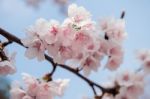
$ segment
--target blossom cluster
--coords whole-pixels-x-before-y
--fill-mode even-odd
[[[45,59],[44,54],[45,52],[49,54],[56,62],[64,64],[66,61],[71,60],[75,61],[79,64],[81,68],[83,68],[84,73],[88,75],[91,71],[97,71],[100,66],[100,62],[103,58],[105,56],[109,57],[108,58],[108,62],[107,60],[106,67],[110,70],[115,70],[119,67],[122,62],[123,58],[123,54],[122,43],[126,36],[125,27],[125,23],[123,19],[105,19],[101,21],[103,22],[98,23],[94,22],[91,18],[91,14],[84,8],[76,5],[77,4],[73,4],[69,6],[68,11],[68,16],[60,25],[60,22],[53,20],[48,21],[44,19],[41,18],[37,20],[35,24],[31,26],[27,29],[27,37],[24,39],[22,39],[22,43],[29,48],[26,51],[25,55],[30,59],[37,57],[38,60],[41,61]]]
[[[138,73],[126,71],[124,73],[120,74],[120,77],[117,77],[116,75],[117,83],[118,83],[120,87],[119,92],[120,93],[116,95],[115,99],[138,99],[144,92],[144,86],[146,86],[145,84],[144,75],[143,73],[137,72]]]
[[[45,60],[45,53],[49,55],[53,59],[54,63],[65,64],[71,61],[74,65],[78,64],[78,69],[83,71],[84,75],[89,75],[93,71],[97,71],[101,66],[103,60],[105,60],[105,56],[107,59],[105,64],[105,68],[106,68],[112,71],[117,70],[123,61],[124,53],[122,44],[127,35],[125,28],[125,22],[123,18],[119,19],[111,18],[103,19],[98,23],[92,20],[91,15],[85,8],[78,6],[75,4],[71,4],[68,9],[68,17],[61,23],[55,20],[48,20],[41,18],[36,21],[35,24],[30,26],[26,31],[27,37],[21,40],[23,44],[27,49],[25,55],[30,59],[37,58],[38,61],[42,61]],[[144,92],[144,87],[146,86],[145,82],[145,78],[146,74],[150,72],[150,50],[144,49],[146,50],[140,50],[137,54],[137,58],[141,61],[142,67],[138,69],[138,70],[134,72],[126,71],[121,73],[117,73],[117,74],[109,87],[105,82],[104,86],[100,86],[102,90],[102,94],[99,96],[94,96],[103,99],[138,99]],[[23,76],[23,80],[25,87],[20,86],[17,84],[13,85],[10,91],[11,97],[13,99],[53,99],[57,96],[62,96],[69,82],[69,79],[64,79],[52,80],[52,75],[56,68],[54,67],[52,72],[46,76],[47,81],[36,78],[28,74],[24,73]],[[4,75],[11,74],[15,73],[16,69],[14,65],[14,54],[10,56],[6,54],[2,47],[0,50],[0,75]],[[79,71],[75,71],[72,67],[69,71],[73,70],[73,72],[80,76],[79,77],[83,78]],[[35,3],[42,1],[43,0],[28,0],[28,2]],[[95,95],[97,90],[94,90],[95,86],[93,88]],[[110,92],[109,89],[113,89],[113,92]],[[62,0],[54,0],[58,2]],[[85,97],[84,99],[90,99]]]
[[[145,79],[144,80],[145,76],[144,74],[140,72],[124,71],[125,72],[117,73],[117,76],[115,76],[114,81],[115,82],[108,83],[104,82],[106,83],[102,86],[105,88],[114,88],[115,91],[116,89],[116,94],[114,90],[114,95],[111,93],[102,93],[104,94],[99,96],[102,98],[89,98],[86,96],[87,97],[83,97],[83,99],[140,99],[140,95],[141,97],[144,93],[144,87],[146,86]]]
[[[69,81],[68,79],[62,79],[64,80],[59,79],[54,81],[46,82],[42,80],[37,79],[34,77],[28,74],[24,73],[23,74],[23,80],[26,86],[26,88],[23,88],[16,83],[15,85],[14,83],[10,91],[11,97],[11,99],[55,99],[53,98],[57,96],[61,96],[63,95],[65,90],[68,85]]]

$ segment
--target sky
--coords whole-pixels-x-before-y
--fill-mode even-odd
[[[137,49],[146,48],[150,48],[150,18],[150,0],[95,0],[72,0],[72,2],[78,4],[76,5],[84,6],[92,15],[92,19],[98,22],[99,19],[106,17],[114,17],[119,18],[122,10],[125,10],[126,12],[125,18],[126,22],[126,30],[128,34],[128,36],[124,44],[125,55],[123,64],[122,64],[120,69],[122,70],[131,69],[129,70],[134,70],[138,68],[140,64],[139,63],[135,58],[135,52]],[[62,22],[66,16],[61,13],[59,7],[49,0],[46,1],[41,4],[40,5],[39,9],[35,9],[29,6],[24,2],[26,0],[0,0],[0,27],[17,36],[21,38],[25,38],[25,29],[31,25],[39,18],[44,18],[48,20],[53,19],[60,20],[58,21]],[[43,62],[39,62],[35,59],[31,60],[27,59],[24,55],[25,49],[16,44],[13,44],[8,47],[9,52],[12,53],[13,51],[17,51],[16,61],[17,73],[13,75],[8,76],[12,81],[16,80],[21,81],[21,73],[24,72],[28,73],[35,76],[36,77],[40,77],[51,70],[51,66],[48,62],[44,61]],[[60,68],[59,67],[56,73],[55,72],[54,78],[70,78],[71,80],[70,84],[66,91],[64,96],[57,99],[80,99],[84,95],[88,96],[92,96],[93,94],[90,88],[86,83],[76,76],[67,71]],[[88,77],[91,79],[97,82],[98,83],[102,83],[106,80],[111,76],[112,72],[108,71],[109,70],[100,69],[98,73],[93,73]]]

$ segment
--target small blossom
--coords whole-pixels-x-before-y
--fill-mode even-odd
[[[4,75],[13,74],[16,72],[15,61],[15,57],[16,53],[13,53],[9,58],[9,55],[7,60],[2,60],[0,63],[0,75]],[[7,54],[7,53],[6,52],[6,54]]]
[[[144,91],[144,75],[140,73],[127,72],[127,71],[122,74],[119,74],[116,79],[117,79],[117,83],[121,86],[120,88],[120,92],[116,97],[116,99],[123,99],[121,98],[130,99],[137,99]]]
[[[137,53],[137,57],[141,62],[143,67],[142,67],[146,73],[149,73],[150,71],[150,50],[146,49],[142,49],[144,50],[139,50]]]
[[[122,62],[122,57],[117,57],[111,56],[110,58],[109,56],[108,62],[107,60],[106,67],[110,70],[114,70],[118,69],[118,68]]]
[[[37,57],[39,61],[41,61],[45,59],[44,53],[45,49],[45,47],[43,43],[40,39],[36,38],[34,38],[30,43],[29,45],[28,43],[28,47],[25,54],[27,58],[28,57],[30,59],[32,59],[36,57]],[[24,42],[23,40],[22,42]]]
[[[75,4],[73,4],[69,6],[68,11],[68,15],[71,19],[72,17],[75,22],[79,22],[83,20],[89,19],[91,15],[90,14],[84,7],[79,7]]]
[[[112,18],[113,19],[106,19],[102,20],[101,25],[102,30],[104,31],[106,36],[110,39],[117,40],[115,41],[122,42],[124,40],[127,34],[125,31],[125,21],[122,19],[120,19],[116,20]]]
[[[59,39],[58,36],[60,33],[60,26],[58,21],[52,20],[49,22],[50,27],[49,25],[49,32],[44,35],[45,36],[44,40],[49,44],[53,44],[54,43]]]
[[[85,75],[89,75],[92,70],[95,71],[97,71],[99,66],[100,66],[100,62],[96,59],[92,57],[87,57],[87,58],[82,60],[81,62],[81,66],[83,66],[82,69],[83,67],[83,71]]]

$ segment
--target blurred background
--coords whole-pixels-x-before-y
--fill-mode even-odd
[[[25,37],[25,29],[31,25],[39,18],[44,18],[48,20],[53,19],[59,20],[61,23],[67,16],[67,8],[70,3],[75,3],[81,6],[84,6],[87,10],[91,12],[93,20],[97,22],[102,18],[107,17],[114,17],[119,18],[122,10],[126,11],[125,19],[126,21],[126,29],[128,33],[127,39],[124,43],[125,57],[124,62],[119,70],[124,70],[128,69],[133,70],[137,69],[139,66],[139,62],[135,58],[134,53],[135,55],[135,50],[143,48],[150,48],[150,0],[93,0],[0,0],[0,27],[8,31],[21,38]],[[51,70],[51,67],[49,63],[45,61],[39,63],[36,59],[32,60],[28,60],[24,55],[25,49],[16,44],[13,44],[8,47],[9,52],[17,51],[16,61],[17,73],[6,77],[0,77],[0,95],[0,99],[10,99],[8,98],[1,98],[1,97],[10,96],[7,94],[2,94],[8,92],[10,87],[10,83],[15,80],[20,81],[22,80],[21,73],[24,72],[31,74],[38,78],[42,77],[43,75]],[[55,73],[54,78],[70,78],[71,80],[70,84],[66,91],[64,96],[56,99],[81,99],[82,96],[87,96],[92,97],[93,93],[87,84],[79,78],[65,70],[58,68],[57,72]],[[108,71],[109,70],[100,69],[98,73],[93,73],[88,77],[98,83],[104,83],[104,81],[109,81],[115,73]],[[149,93],[148,91],[150,86],[146,88],[145,97],[141,99],[150,99],[150,98],[147,98]],[[150,83],[150,80],[147,79],[147,82]]]

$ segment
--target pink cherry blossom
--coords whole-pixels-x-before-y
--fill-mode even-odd
[[[124,53],[122,48],[121,45],[116,44],[111,42],[109,46],[108,52],[106,53],[110,56],[113,56],[122,57]]]
[[[59,48],[61,44],[57,44],[59,43],[55,44],[57,43],[53,44],[49,44],[47,47],[48,53],[51,57],[55,58],[58,54]]]
[[[144,79],[144,75],[140,73],[136,73],[129,71],[125,71],[122,73],[117,75],[121,75],[119,76],[118,76],[117,80],[119,84],[119,85],[123,85],[122,84],[126,86],[134,85],[132,84],[138,82],[140,83],[144,83],[142,82],[140,82],[144,80],[143,77]]]
[[[137,60],[138,59],[141,61],[143,61],[150,56],[150,50],[146,49],[141,49],[142,50],[138,50],[136,53]]]
[[[19,86],[15,87],[13,86],[10,92],[11,94],[11,98],[14,99],[35,99],[34,97],[36,97],[36,99],[50,99],[54,99],[55,96],[61,96],[63,95],[66,88],[69,82],[69,80],[67,79],[63,79],[65,80],[60,79],[48,82],[42,81],[44,80],[39,80],[28,74],[24,73],[23,74],[23,80],[26,86],[24,87],[26,88],[17,87]]]
[[[31,96],[36,96],[37,94],[38,89],[39,90],[38,86],[39,88],[39,82],[36,80],[38,79],[36,79],[30,75],[25,73],[21,74],[23,75],[23,80],[27,88],[27,93]]]
[[[43,43],[40,39],[36,38],[33,38],[31,42],[29,44],[28,42],[28,47],[25,54],[29,59],[33,59],[33,58],[37,57],[39,61],[46,59],[45,58],[44,54],[45,48],[44,44]],[[27,45],[23,42],[25,41],[21,41],[25,44],[23,45]]]
[[[20,87],[18,84],[18,82],[17,84],[16,82],[12,84],[12,87],[10,91],[10,95],[11,99],[23,99],[23,98],[26,94],[26,92],[22,89]]]
[[[140,73],[136,73],[125,71],[127,72],[122,73],[124,74],[119,74],[116,79],[117,79],[117,83],[121,86],[120,91],[120,95],[119,93],[116,97],[116,99],[120,99],[122,97],[126,97],[128,99],[137,99],[144,91],[144,83],[145,85],[144,80],[144,75]]]
[[[82,60],[81,62],[81,66],[83,66],[83,71],[85,75],[89,75],[92,70],[97,71],[99,66],[100,66],[100,62],[93,57],[87,57],[87,58]]]
[[[110,58],[109,56],[108,62],[107,60],[106,67],[110,70],[114,70],[118,69],[118,68],[122,62],[123,58],[122,60],[122,57],[111,56]]]
[[[75,5],[77,4],[73,4],[69,6],[68,11],[68,17],[61,23],[57,21],[53,20],[49,21],[41,18],[36,21],[34,25],[30,26],[31,27],[27,29],[27,38],[23,39],[22,42],[24,45],[28,47],[25,54],[29,59],[32,59],[36,57],[39,60],[44,60],[44,53],[48,53],[57,63],[65,63],[69,60],[75,60],[79,63],[80,67],[83,67],[84,72],[90,73],[92,71],[97,71],[103,58],[104,57],[106,56],[110,58],[108,58],[108,62],[106,63],[106,67],[111,70],[115,70],[119,67],[122,62],[123,56],[123,52],[121,43],[117,43],[118,39],[124,40],[122,39],[125,39],[121,36],[124,36],[125,32],[124,21],[122,20],[117,20],[113,19],[107,22],[105,22],[108,28],[104,28],[103,31],[99,30],[98,31],[98,26],[95,21],[91,21],[91,14],[83,7]],[[103,32],[107,32],[106,31],[109,33],[110,31],[114,33],[112,33],[108,35],[112,39],[106,40],[104,37]]]
[[[83,20],[89,19],[91,15],[90,14],[84,7],[79,7],[75,4],[73,4],[69,6],[68,11],[68,16],[74,20],[75,22],[79,22]]]
[[[5,52],[7,56],[9,58],[6,60],[2,60],[0,63],[0,75],[4,75],[13,74],[16,72],[15,61],[15,57],[16,53],[13,53],[11,56],[7,55],[7,53]]]
[[[102,20],[101,24],[101,28],[106,34],[104,35],[107,35],[109,39],[111,39],[115,40],[119,42],[122,42],[125,38],[127,34],[125,31],[125,21],[122,19],[115,20],[114,18],[109,18],[111,19],[106,19]]]
[[[137,53],[137,57],[141,62],[143,67],[142,67],[146,73],[149,73],[150,71],[150,50],[146,49],[142,49],[144,50],[139,50]]]
[[[49,28],[48,26],[49,30],[48,33],[45,34],[44,36],[45,36],[44,40],[49,44],[52,44],[56,42],[57,40],[58,38],[59,40],[58,35],[59,35],[61,31],[60,30],[60,26],[58,21],[52,20],[49,22]],[[42,33],[42,32],[41,31],[41,33]]]
[[[53,95],[50,89],[49,90],[50,86],[49,87],[48,83],[41,83],[39,86],[39,88],[36,96],[37,98],[38,99],[53,99],[54,96]]]

